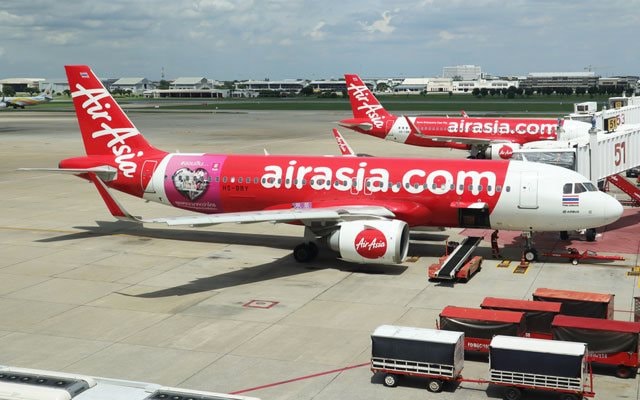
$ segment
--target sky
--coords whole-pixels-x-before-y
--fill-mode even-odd
[[[531,72],[569,72],[591,70],[602,76],[640,75],[640,0],[415,0],[351,0],[86,0],[0,0],[0,78],[24,77],[54,79],[63,77],[65,64],[88,64],[102,78],[137,77],[159,80],[163,69],[165,78],[198,77],[221,80],[270,79],[339,79],[346,73],[357,73],[364,77],[420,77],[441,76],[443,66],[472,64],[481,66],[484,73],[521,76]]]

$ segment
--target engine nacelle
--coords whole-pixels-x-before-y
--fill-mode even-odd
[[[486,149],[486,159],[497,159],[506,160],[511,159],[515,150],[522,148],[519,144],[515,143],[495,143]]]
[[[361,263],[378,264],[401,263],[407,255],[409,243],[409,227],[406,222],[398,220],[369,220],[365,221],[350,221],[340,224],[340,229],[330,235],[327,242],[331,249],[340,253],[341,258],[347,261]]]

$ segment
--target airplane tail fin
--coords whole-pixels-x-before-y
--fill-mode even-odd
[[[90,68],[85,65],[72,65],[65,68],[83,141],[87,155],[112,155],[121,160],[128,159],[159,151],[148,143]]]
[[[53,83],[50,83],[43,92],[42,94],[46,99],[51,100],[53,99],[53,92],[52,87],[53,89]]]
[[[391,116],[384,108],[367,86],[363,82],[357,74],[345,74],[345,80],[348,93],[354,118],[359,118],[375,120],[376,119],[383,119]]]

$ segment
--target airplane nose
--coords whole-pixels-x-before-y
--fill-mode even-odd
[[[619,201],[611,196],[605,193],[600,194],[604,196],[603,209],[603,217],[604,221],[603,225],[609,224],[614,222],[618,220],[622,215],[623,211],[623,207]]]

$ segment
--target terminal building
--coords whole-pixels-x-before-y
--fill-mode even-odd
[[[151,90],[155,89],[155,84],[146,78],[136,77],[125,77],[117,80],[109,86],[109,90],[112,92],[115,90],[129,91],[133,94],[142,94],[146,90]]]
[[[570,88],[575,91],[578,88],[582,88],[587,89],[598,85],[599,77],[594,72],[588,71],[583,72],[543,72],[529,73],[525,79],[521,80],[520,85],[523,89],[533,89],[534,91],[546,88]]]

